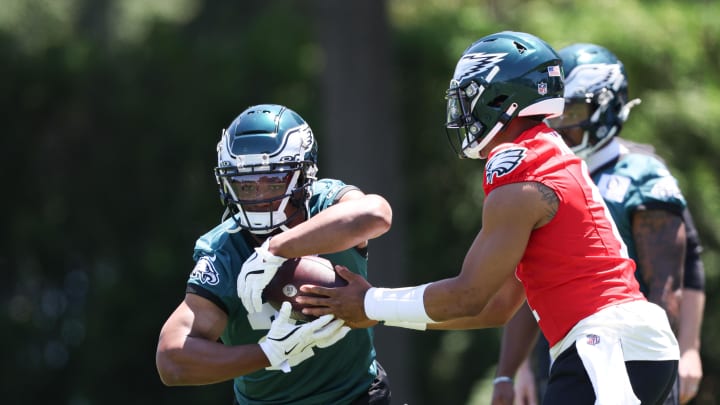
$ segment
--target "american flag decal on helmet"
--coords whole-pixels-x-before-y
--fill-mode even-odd
[[[494,155],[486,164],[486,183],[491,184],[496,177],[501,177],[511,173],[514,169],[518,167],[527,153],[527,148],[521,147],[513,147],[504,150]]]

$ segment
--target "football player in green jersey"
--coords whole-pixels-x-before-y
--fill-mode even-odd
[[[317,145],[311,127],[295,112],[281,105],[264,104],[247,108],[224,130],[217,146],[218,162],[215,173],[225,211],[221,223],[198,239],[194,251],[195,266],[189,276],[185,297],[161,329],[155,362],[162,380],[168,386],[211,384],[233,379],[236,404],[388,404],[391,397],[386,373],[376,360],[372,329],[351,329],[331,316],[304,323],[291,320],[289,303],[284,304],[279,313],[261,299],[247,295],[238,280],[249,281],[254,287],[266,285],[285,258],[318,254],[367,278],[367,241],[383,234],[391,227],[392,213],[389,204],[380,195],[368,194],[339,180],[317,178]]]
[[[633,143],[617,136],[631,109],[639,100],[629,100],[627,79],[623,65],[608,49],[594,44],[578,43],[559,50],[566,76],[565,87],[566,108],[563,115],[550,121],[577,155],[585,159],[592,178],[597,185],[637,266],[636,277],[649,300],[662,306],[667,312],[679,341],[681,352],[678,382],[665,404],[686,403],[696,395],[703,370],[699,354],[701,324],[705,301],[703,264],[700,257],[701,245],[683,196],[663,161],[655,155],[652,146]],[[541,338],[535,351],[535,368],[526,359],[519,365],[526,351],[518,349],[531,347],[527,339],[537,330],[528,309],[520,311],[504,331],[498,373],[501,377],[495,385],[494,404],[512,404],[513,394],[517,404],[537,404],[538,389],[541,397],[549,365],[546,342]],[[517,375],[514,391],[509,376]]]

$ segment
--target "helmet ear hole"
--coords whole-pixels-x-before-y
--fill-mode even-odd
[[[502,107],[502,106],[508,98],[508,96],[506,95],[502,95],[495,97],[489,104],[486,104],[490,107],[494,108],[498,108]]]

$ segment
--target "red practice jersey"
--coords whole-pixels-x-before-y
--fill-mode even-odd
[[[636,300],[645,300],[634,275],[635,264],[629,257],[625,246],[596,187],[589,176],[582,160],[571,152],[557,133],[545,125],[539,125],[521,134],[514,142],[497,146],[490,154],[485,168],[484,187],[486,195],[502,185],[520,182],[538,182],[552,189],[559,199],[559,205],[553,220],[532,232],[525,252],[516,270],[517,277],[523,283],[528,302],[544,335],[552,346],[565,336],[576,323],[588,316],[608,306]]]

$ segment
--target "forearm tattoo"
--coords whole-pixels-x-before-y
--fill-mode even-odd
[[[633,227],[632,231],[637,253],[640,275],[648,287],[648,296],[649,300],[658,304],[665,308],[671,320],[671,324],[675,324],[678,309],[675,301],[673,292],[680,287],[683,277],[683,267],[685,252],[685,231],[682,218],[669,212],[661,210],[648,210],[636,212],[633,218]]]

